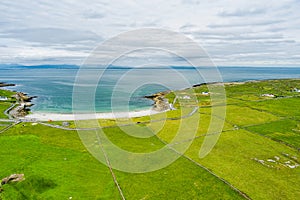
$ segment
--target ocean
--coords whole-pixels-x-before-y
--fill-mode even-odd
[[[100,68],[93,68],[86,70],[91,77],[98,73],[103,73],[95,88],[95,110],[98,112],[111,112],[113,107],[114,111],[135,111],[150,108],[153,102],[143,97],[149,95],[161,91],[187,88],[193,85],[205,82],[204,78],[198,72],[206,74],[210,69],[204,67],[195,69],[191,67],[151,68],[141,68],[119,67],[113,66],[107,69]],[[34,106],[30,109],[34,112],[67,113],[72,113],[72,95],[74,86],[79,87],[83,90],[91,87],[89,76],[81,77],[80,82],[75,82],[79,67],[71,65],[46,65],[32,66],[10,65],[0,65],[0,82],[14,83],[17,86],[8,87],[8,89],[24,92],[31,96],[38,96],[33,100]],[[225,82],[258,80],[271,79],[300,78],[300,67],[233,67],[228,66],[224,67],[218,67],[221,76],[216,76],[216,82],[221,79]],[[209,78],[210,82],[215,78]],[[82,96],[87,95],[83,92]]]

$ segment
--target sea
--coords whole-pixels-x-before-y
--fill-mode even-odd
[[[83,68],[75,65],[40,65],[34,66],[12,65],[0,65],[0,82],[13,83],[17,86],[7,87],[7,89],[24,92],[31,96],[38,96],[31,102],[35,105],[31,107],[32,112],[51,113],[72,113],[73,108],[72,101],[74,97],[74,91],[82,91],[80,95],[83,99],[91,94],[86,93],[93,92],[95,112],[128,111],[136,111],[150,108],[153,104],[152,100],[144,98],[145,95],[150,95],[161,91],[182,89],[190,87],[193,85],[208,82],[238,82],[255,80],[300,78],[300,67],[288,67],[290,66],[278,67],[226,66],[217,67],[213,69],[209,67],[171,66],[167,67],[135,68],[119,66],[111,66],[106,68],[99,66],[87,67]],[[96,78],[97,80],[91,80]]]

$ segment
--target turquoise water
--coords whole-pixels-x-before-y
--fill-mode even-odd
[[[89,69],[88,73],[92,76],[100,71],[103,75],[97,85],[95,93],[95,110],[98,112],[110,112],[112,104],[111,100],[113,99],[113,105],[114,111],[126,111],[128,105],[130,110],[139,110],[149,108],[153,102],[142,97],[145,95],[150,95],[157,92],[169,89],[182,89],[192,85],[205,82],[198,72],[199,71],[204,74],[210,70],[207,68],[200,68],[197,70],[187,67],[177,67],[172,69],[160,68],[141,68],[137,69],[113,67],[104,71],[103,69]],[[9,89],[21,91],[33,96],[39,96],[32,101],[35,105],[31,108],[35,112],[72,113],[72,93],[75,80],[78,70],[78,66],[62,65],[50,66],[46,65],[36,66],[0,66],[0,82],[14,83],[18,85],[14,87],[9,87]],[[300,78],[300,67],[218,67],[221,77],[225,82],[269,79],[290,78]],[[80,85],[75,85],[79,87],[84,91],[92,86],[89,81],[90,76],[86,76],[86,82],[81,80]],[[86,95],[83,91],[82,96]],[[219,80],[218,76],[215,80]]]

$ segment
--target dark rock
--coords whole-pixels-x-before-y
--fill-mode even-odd
[[[12,84],[0,82],[0,87],[14,86],[16,85],[14,84]]]

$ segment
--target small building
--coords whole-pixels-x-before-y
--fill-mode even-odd
[[[203,92],[200,94],[207,96],[211,93],[208,92]]]
[[[300,93],[300,89],[294,88],[294,92],[296,92]]]
[[[62,126],[66,127],[70,125],[70,123],[68,122],[64,122],[63,121]]]
[[[7,101],[8,99],[8,98],[4,96],[0,96],[0,101]]]
[[[265,97],[269,97],[274,98],[276,96],[273,94],[262,94],[261,96]]]
[[[169,105],[170,110],[176,110],[171,102]]]
[[[186,95],[182,97],[184,98],[182,99],[191,99],[191,97]]]

